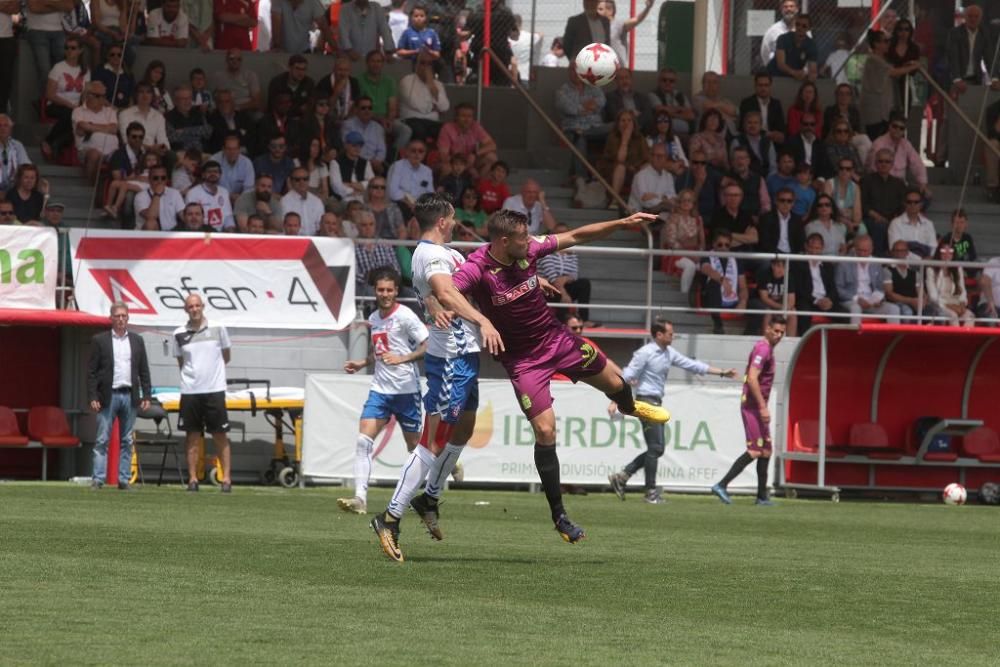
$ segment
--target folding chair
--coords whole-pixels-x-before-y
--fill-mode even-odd
[[[141,431],[135,427],[133,431],[133,445],[137,448],[135,454],[138,465],[138,475],[140,483],[144,485],[144,477],[141,462],[138,452],[139,446],[163,446],[163,452],[156,486],[161,486],[168,452],[172,451],[175,465],[178,475],[178,480],[185,481],[177,451],[180,442],[174,438],[168,415],[159,401],[155,399],[151,400],[149,408],[145,410],[137,409],[137,419],[151,420],[156,428],[152,431]]]

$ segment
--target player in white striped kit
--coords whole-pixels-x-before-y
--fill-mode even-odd
[[[395,417],[402,430],[408,450],[413,451],[421,432],[421,403],[419,370],[415,362],[425,356],[428,334],[426,326],[410,308],[397,302],[400,280],[399,274],[393,268],[386,267],[372,270],[371,281],[375,291],[377,310],[370,315],[371,351],[368,359],[347,361],[344,367],[346,372],[353,374],[374,362],[375,369],[370,391],[361,415],[354,468],[355,492],[353,497],[338,498],[337,504],[342,510],[364,515],[367,510],[367,494],[373,456],[374,440],[386,425],[391,415]]]

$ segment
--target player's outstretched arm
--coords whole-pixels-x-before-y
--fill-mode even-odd
[[[480,328],[484,346],[491,354],[495,355],[505,350],[503,343],[499,334],[488,318],[473,307],[465,297],[459,292],[450,276],[445,274],[436,274],[429,277],[429,283],[435,297],[442,306],[459,317],[476,323]]]
[[[649,223],[657,220],[657,215],[639,212],[625,218],[604,222],[590,224],[556,235],[559,251],[578,245],[587,243],[604,238],[619,229],[644,223]]]

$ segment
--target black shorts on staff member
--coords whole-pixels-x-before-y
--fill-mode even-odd
[[[195,394],[181,394],[178,423],[178,429],[188,433],[227,433],[230,429],[226,404],[225,391]]]

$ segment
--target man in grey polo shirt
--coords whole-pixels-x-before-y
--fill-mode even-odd
[[[187,491],[198,492],[197,466],[199,455],[199,442],[206,430],[211,433],[223,473],[221,488],[222,493],[231,493],[231,454],[228,436],[229,425],[226,407],[226,365],[230,359],[231,344],[225,326],[210,325],[203,313],[204,304],[200,294],[194,293],[185,298],[185,310],[189,317],[188,322],[173,331],[173,355],[177,360],[181,375],[180,402],[178,427],[185,432],[189,478]]]
[[[657,320],[651,326],[652,342],[648,343],[635,352],[623,375],[624,379],[635,387],[635,398],[658,406],[662,404],[664,386],[670,369],[673,365],[699,375],[711,374],[731,379],[737,376],[736,368],[723,370],[687,357],[670,347],[674,334],[673,326],[669,321]],[[656,486],[656,476],[658,461],[665,449],[664,425],[643,421],[643,432],[647,449],[626,465],[622,472],[609,475],[611,487],[621,500],[625,500],[625,490],[628,479],[642,468],[645,473],[645,503],[660,504],[664,502]]]

